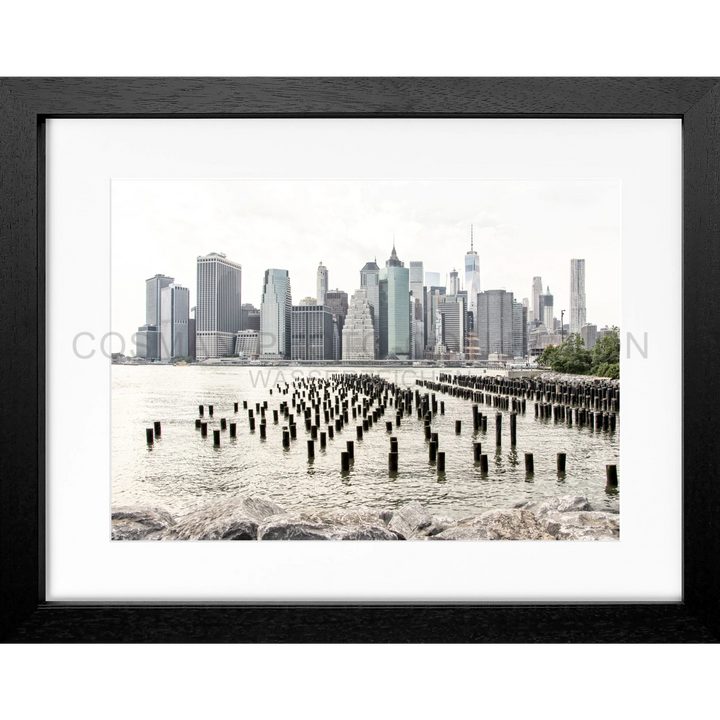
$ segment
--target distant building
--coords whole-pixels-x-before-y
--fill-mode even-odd
[[[190,309],[190,317],[188,323],[188,355],[192,360],[196,360],[196,306]]]
[[[449,289],[449,296],[457,296],[459,289],[459,285],[458,272],[454,269],[450,274]]]
[[[174,278],[157,274],[153,277],[146,280],[146,325],[155,326],[159,328],[161,324],[161,290],[174,282]]]
[[[554,327],[554,299],[552,294],[550,294],[549,285],[546,293],[539,296],[539,319],[546,327],[549,331],[553,331]]]
[[[425,285],[429,288],[434,286],[436,287],[440,287],[441,277],[439,272],[425,272]]]
[[[579,333],[586,322],[585,270],[585,259],[571,259],[570,278],[570,333]]]
[[[238,332],[236,341],[235,354],[241,357],[255,357],[259,355],[259,332],[256,330],[242,330]]]
[[[596,343],[597,339],[597,326],[593,324],[584,324],[579,331],[587,350],[592,350]]]
[[[358,289],[353,295],[350,301],[343,329],[342,354],[342,360],[373,360],[375,356],[375,334],[374,309],[367,297],[366,289]]]
[[[325,305],[330,309],[333,314],[334,329],[333,333],[334,337],[334,346],[333,359],[339,360],[342,359],[342,333],[346,316],[348,311],[348,294],[338,289],[327,291],[325,298]]]
[[[136,356],[149,359],[158,359],[160,356],[160,331],[158,327],[154,325],[147,325],[139,326],[136,336]]]
[[[292,306],[291,342],[291,359],[307,361],[324,360],[330,360],[334,359],[333,336],[333,314],[327,306],[321,305],[314,306]]]
[[[380,304],[379,289],[379,277],[380,269],[376,262],[372,261],[366,263],[360,272],[361,278],[361,289],[365,290],[367,299],[373,308],[375,341],[374,352],[376,359],[379,353],[379,338],[380,334],[379,323]]]
[[[329,288],[328,279],[328,269],[320,262],[317,272],[317,294],[316,298],[318,307],[325,304],[325,295]]]
[[[512,309],[513,313],[513,357],[524,357],[525,353],[523,340],[526,323],[523,322],[524,308],[522,304],[514,300],[513,301]]]
[[[439,335],[441,343],[447,353],[464,353],[465,323],[465,304],[464,299],[456,296],[440,296],[437,308],[441,325]]]
[[[380,269],[380,359],[410,359],[409,290],[409,271],[399,259],[394,246],[391,255],[386,263],[386,267]]]
[[[480,266],[478,253],[474,251],[473,226],[471,225],[471,250],[465,254],[465,288],[468,293],[469,302],[467,310],[472,316],[472,329],[475,325],[477,305],[477,295],[481,291],[480,278]]]
[[[420,299],[411,291],[409,300],[410,304],[410,343],[411,359],[423,359],[425,352],[424,323],[423,314],[423,305]]]
[[[514,357],[513,310],[513,293],[502,290],[489,290],[478,294],[478,324],[476,331],[479,341],[481,358],[486,358],[490,355],[496,355],[501,357],[510,358]]]
[[[436,325],[437,321],[437,311],[440,298],[446,296],[446,286],[431,286],[426,289],[425,316],[425,348],[432,354],[437,343],[437,329]]]
[[[241,290],[242,266],[227,259],[223,253],[212,253],[197,258],[197,300],[196,323],[196,344],[198,361],[210,358],[234,355],[235,337],[241,326]]]
[[[540,276],[534,276],[532,284],[532,298],[533,302],[532,311],[532,320],[540,322],[543,322],[540,304],[540,297],[542,294],[542,280]]]
[[[291,338],[292,304],[290,280],[288,271],[283,269],[269,269],[265,271],[260,312],[260,354],[279,359],[291,357]]]
[[[241,306],[242,321],[241,324],[241,329],[246,330],[255,330],[259,332],[260,328],[260,311],[250,303],[246,303]]]
[[[189,318],[189,289],[173,283],[161,289],[161,310],[160,357],[164,360],[170,360],[177,357],[187,357],[189,353],[188,348]]]
[[[299,306],[316,306],[323,303],[319,303],[316,298],[311,297],[307,296],[301,300],[300,299]]]

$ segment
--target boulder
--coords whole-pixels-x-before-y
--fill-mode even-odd
[[[387,525],[381,515],[381,511],[375,510],[362,505],[355,508],[336,508],[325,510],[317,511],[311,514],[311,518],[316,521],[336,525],[364,524],[379,525],[383,526]]]
[[[533,513],[519,509],[509,510],[490,510],[477,517],[467,518],[459,521],[447,529],[429,538],[435,540],[551,540],[556,539],[540,527]]]
[[[260,525],[257,530],[257,540],[396,540],[400,539],[397,534],[378,524],[355,522],[344,524],[327,522],[316,515],[310,515],[303,513],[288,513],[268,517]]]
[[[242,497],[211,504],[190,513],[178,521],[172,530],[165,535],[165,540],[256,540],[258,525],[267,517],[284,512],[280,506],[264,498],[256,497]]]
[[[413,501],[395,510],[388,524],[389,529],[400,534],[406,539],[418,534],[432,525],[432,517],[419,502]]]
[[[521,509],[532,512],[539,517],[549,512],[564,512],[589,511],[593,509],[590,504],[587,498],[580,496],[565,495],[560,497],[544,500],[524,501],[516,503],[513,507],[515,509]]]
[[[619,514],[604,512],[548,512],[538,519],[538,524],[546,532],[559,540],[616,540],[620,538]]]
[[[175,526],[175,521],[171,514],[163,508],[157,507],[117,507],[112,510],[111,519],[111,540],[161,540],[170,527]]]

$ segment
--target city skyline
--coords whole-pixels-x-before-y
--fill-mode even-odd
[[[552,291],[556,318],[564,308],[568,322],[570,309],[570,258],[583,257],[587,262],[586,291],[588,324],[609,325],[620,324],[619,269],[620,265],[619,182],[368,181],[293,181],[271,182],[237,181],[122,181],[113,185],[113,330],[131,336],[146,313],[142,295],[129,288],[162,271],[190,290],[190,306],[197,306],[196,288],[186,268],[193,267],[199,254],[223,253],[242,266],[242,301],[259,307],[265,269],[288,269],[293,289],[293,305],[303,297],[317,295],[317,273],[320,263],[327,268],[327,288],[352,294],[361,287],[360,271],[368,262],[383,267],[392,250],[392,226],[405,229],[394,233],[397,252],[407,267],[422,262],[424,273],[439,272],[442,285],[449,284],[450,272],[458,272],[459,288],[466,290],[466,259],[472,244],[479,259],[481,289],[506,289],[519,301],[528,296],[533,276],[538,276]],[[243,200],[246,213],[231,213],[229,199],[242,189],[251,196]],[[299,243],[297,238],[310,236],[312,216],[318,221],[313,245]],[[362,229],[377,224],[377,237],[356,236]],[[257,240],[248,242],[249,225],[257,227]],[[201,198],[191,201],[188,192],[200,190]],[[287,237],[277,238],[280,226],[287,226]],[[207,232],[199,232],[204,217],[208,222]],[[322,237],[335,236],[335,242],[322,243]],[[343,233],[332,234],[332,227],[342,227]],[[296,190],[302,196],[289,201]],[[437,196],[434,206],[428,196]]]

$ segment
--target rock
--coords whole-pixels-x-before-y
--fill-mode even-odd
[[[257,535],[258,540],[397,540],[401,538],[383,526],[359,522],[347,524],[337,524],[325,522],[316,515],[314,516],[303,513],[289,513],[269,517],[258,526]]]
[[[360,506],[356,508],[336,508],[318,511],[311,514],[311,518],[316,521],[337,525],[364,524],[379,525],[386,525],[385,521],[381,518],[381,512],[364,506]]]
[[[422,505],[418,501],[413,501],[395,510],[388,524],[388,528],[393,531],[397,532],[407,539],[427,528],[432,525],[432,518]]]
[[[477,517],[463,519],[447,529],[430,538],[434,540],[551,540],[556,539],[540,527],[533,513],[519,508],[509,510],[490,510]]]
[[[539,518],[551,512],[557,512],[562,513],[584,511],[593,511],[588,499],[582,496],[573,496],[567,495],[542,502],[534,511],[535,515]]]
[[[264,498],[254,497],[242,497],[215,503],[190,513],[178,521],[174,528],[165,535],[164,539],[171,540],[253,540],[257,538],[258,525],[267,517],[284,512],[280,506]]]
[[[548,512],[538,519],[538,524],[549,534],[560,540],[614,540],[619,539],[619,515],[606,512]]]
[[[441,516],[432,516],[430,525],[420,531],[419,534],[426,536],[432,536],[440,533],[455,525],[456,521],[452,518]]]
[[[168,511],[159,507],[118,507],[112,510],[111,519],[111,540],[160,540],[169,528],[175,525],[175,521]]]

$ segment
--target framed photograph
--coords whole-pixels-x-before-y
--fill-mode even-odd
[[[714,336],[709,329],[718,276],[718,84],[714,78],[67,78],[2,79],[1,205],[5,336],[11,339],[4,369],[3,506],[10,509],[0,531],[4,638],[10,641],[293,642],[704,642],[716,640],[720,629],[714,525]]]

